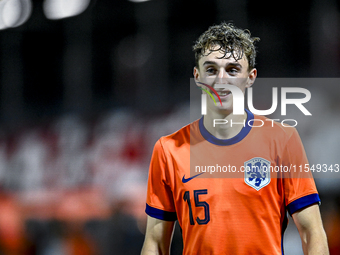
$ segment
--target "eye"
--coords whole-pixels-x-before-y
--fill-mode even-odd
[[[233,74],[237,74],[239,71],[239,69],[235,68],[234,66],[232,69],[231,67],[228,71],[228,73]]]
[[[211,75],[211,74],[215,74],[216,73],[216,69],[212,67],[208,67],[206,70],[207,73]]]

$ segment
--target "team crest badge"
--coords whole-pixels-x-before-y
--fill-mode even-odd
[[[245,183],[258,191],[259,190],[264,187],[270,183],[270,161],[267,160],[259,157],[256,157],[244,162]]]

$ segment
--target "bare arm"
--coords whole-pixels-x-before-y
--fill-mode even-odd
[[[166,255],[170,254],[170,246],[174,228],[175,221],[165,221],[161,220],[148,216],[147,220],[147,224],[145,238],[142,250],[141,255]]]
[[[298,229],[301,238],[303,251],[305,255],[315,255],[313,254],[322,255],[328,255],[329,251],[327,242],[327,238],[323,227],[320,213],[319,206],[315,204],[293,214],[292,217]]]

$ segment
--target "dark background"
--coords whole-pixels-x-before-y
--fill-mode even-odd
[[[240,27],[249,29],[253,35],[259,37],[257,65],[259,77],[339,77],[339,71],[339,1],[286,1],[282,3],[269,3],[265,1],[176,1],[151,1],[135,3],[124,0],[111,1],[105,0],[92,1],[88,9],[80,15],[62,20],[49,20],[43,15],[42,1],[33,0],[33,13],[26,23],[17,28],[10,28],[0,32],[1,80],[1,123],[5,126],[35,121],[69,112],[75,112],[88,115],[115,107],[129,107],[144,114],[152,114],[165,112],[178,103],[188,100],[189,89],[188,80],[192,75],[194,59],[191,47],[198,36],[211,25],[222,21],[233,22]]]

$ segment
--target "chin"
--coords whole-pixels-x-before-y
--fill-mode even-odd
[[[222,100],[222,106],[219,102],[216,106],[217,108],[223,110],[232,110],[233,108],[233,103],[231,102],[223,102]]]
[[[233,110],[233,108],[229,106],[220,106],[220,105],[216,107],[217,110],[222,113],[231,113]]]

